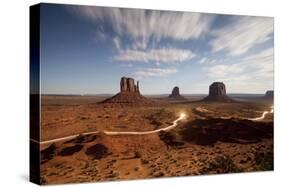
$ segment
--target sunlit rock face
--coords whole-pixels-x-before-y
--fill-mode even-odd
[[[122,77],[120,83],[120,92],[124,92],[139,93],[139,83],[137,80],[137,84],[136,86],[133,78]]]
[[[225,102],[229,102],[234,101],[226,95],[226,87],[224,83],[222,82],[213,82],[209,87],[209,95],[205,98],[202,100],[209,101],[216,101]]]
[[[169,98],[176,99],[184,99],[184,97],[180,95],[180,91],[178,86],[175,86],[172,91],[172,92],[169,96]]]

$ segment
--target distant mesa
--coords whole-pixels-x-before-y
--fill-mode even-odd
[[[213,82],[209,87],[209,95],[202,100],[205,101],[212,101],[225,102],[229,102],[234,101],[226,95],[226,88],[224,83],[222,82]]]
[[[120,104],[142,105],[145,105],[154,103],[155,102],[141,95],[139,87],[139,83],[137,80],[137,85],[135,85],[135,82],[133,78],[126,77],[122,77],[120,83],[120,92],[113,96],[101,102],[101,103]]]
[[[180,95],[180,91],[178,86],[175,86],[172,91],[172,92],[169,96],[170,99],[184,99],[184,97]]]
[[[264,96],[265,99],[269,99],[273,100],[274,96],[274,91],[273,90],[270,90],[266,91],[266,92]]]

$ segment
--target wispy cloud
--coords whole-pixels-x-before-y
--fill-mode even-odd
[[[246,16],[248,17],[241,17],[237,19],[233,19],[233,23],[228,26],[222,28],[217,30],[214,30],[211,34],[216,38],[210,42],[213,49],[213,52],[217,52],[223,50],[225,50],[228,55],[233,56],[238,56],[246,52],[253,47],[258,44],[260,44],[270,39],[273,32],[273,19],[265,17],[252,17]]]
[[[114,8],[96,7],[84,6],[78,7],[72,7],[71,9],[81,15],[90,20],[96,21],[100,21],[104,22],[105,20],[109,22],[113,30],[121,36],[127,34],[134,38],[147,38],[154,37],[158,39],[165,38],[170,38],[175,39],[186,40],[192,38],[198,38],[207,32],[213,19],[212,15],[196,13],[179,12],[148,10],[136,9]]]
[[[239,91],[244,90],[256,92],[262,90],[266,90],[273,87],[273,57],[274,59],[273,52],[273,48],[269,48],[262,51],[252,55],[247,56],[241,59],[239,63],[231,64],[221,64],[210,67],[207,69],[207,73],[208,77],[215,81],[222,81],[227,83],[233,91]]]
[[[149,77],[163,77],[177,73],[179,71],[175,68],[164,68],[166,69],[162,68],[144,68],[146,69],[141,69],[137,71],[132,74],[135,78],[140,79],[146,78]]]
[[[274,60],[274,52],[273,48],[269,48],[253,55],[248,56],[244,58],[243,59],[241,63],[242,66],[247,66],[252,68],[256,70],[255,72],[251,73],[252,76],[257,78],[273,80],[273,76],[274,68],[273,64]]]
[[[241,59],[239,63],[229,64],[219,64],[208,68],[208,76],[214,78],[221,78],[226,77],[231,78],[231,76],[235,76],[238,74],[242,73],[246,75],[251,75],[252,77],[259,78],[264,78],[269,77],[267,76],[273,77],[273,48],[269,48],[262,51],[252,55],[247,56]],[[252,72],[247,72],[245,71],[249,70]]]
[[[159,43],[163,39],[182,40],[197,39],[207,34],[213,22],[215,16],[210,14],[165,11],[136,9],[116,8],[81,6],[67,8],[70,10],[78,15],[78,16],[93,22],[107,23],[107,27],[110,27],[113,32],[120,37],[128,37],[132,42],[132,46],[129,48],[136,49],[141,49],[143,50],[148,48],[149,44],[153,46],[155,43]]]
[[[233,64],[229,65],[225,64],[221,64],[213,66],[208,69],[208,76],[212,78],[222,78],[230,75],[233,74],[241,73],[243,71],[245,67],[243,67],[238,64]]]
[[[143,51],[144,50],[131,50],[131,49],[119,51],[121,52],[118,55],[114,57],[115,60],[123,62],[143,62],[147,63],[152,61],[158,63],[178,63],[189,60],[195,57],[196,56],[192,51],[183,49],[171,48],[163,48],[161,49],[151,49]]]
[[[70,10],[76,13],[80,18],[88,20],[88,23],[93,24],[93,28],[97,33],[97,38],[106,39],[106,42],[112,42],[112,47],[116,49],[112,54],[109,54],[110,59],[117,62],[122,66],[127,67],[129,71],[132,71],[131,75],[139,79],[150,77],[162,77],[178,73],[180,63],[198,59],[198,63],[194,70],[204,68],[209,81],[221,80],[228,83],[233,88],[245,88],[249,91],[247,84],[251,84],[250,88],[257,91],[265,88],[273,79],[273,47],[258,52],[261,49],[268,46],[266,42],[271,40],[273,36],[273,19],[266,17],[240,16],[227,16],[228,24],[222,24],[226,16],[196,13],[164,11],[133,9],[100,7],[78,6],[71,6]],[[251,55],[246,55],[257,51],[258,53]],[[165,68],[168,66],[174,66],[171,68]],[[153,63],[156,63],[156,69]]]
[[[113,40],[113,42],[115,46],[118,51],[121,51],[122,46],[121,48],[121,42],[119,38],[118,37],[114,37]]]
[[[199,64],[204,64],[211,65],[216,63],[218,61],[216,59],[212,59],[204,57],[200,59]]]

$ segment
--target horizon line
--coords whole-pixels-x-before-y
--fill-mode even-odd
[[[42,93],[39,95],[72,95],[85,96],[89,95],[87,96],[94,95],[114,95],[118,93],[86,93],[82,94],[76,93]],[[248,95],[254,94],[252,95],[256,94],[260,94],[260,95],[264,94],[268,91],[270,91],[272,90],[268,90],[263,93],[243,93],[235,92],[225,93],[228,94],[250,94]],[[142,95],[168,95],[172,93],[162,93],[156,94],[158,93],[142,93]],[[208,93],[181,93],[181,95],[208,95]],[[34,94],[32,93],[31,93],[29,94]]]

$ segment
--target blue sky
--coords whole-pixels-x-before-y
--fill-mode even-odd
[[[140,81],[140,89],[143,94],[157,94],[170,93],[174,86],[179,86],[181,93],[191,94],[196,93],[207,93],[209,85],[215,81],[224,81],[228,93],[263,93],[267,90],[273,89],[273,43],[274,39],[273,28],[273,18],[265,17],[223,15],[196,13],[133,9],[108,8],[102,7],[43,4],[41,8],[41,92],[45,94],[94,94],[109,93],[113,94],[119,92],[119,81],[122,76],[132,77]]]

